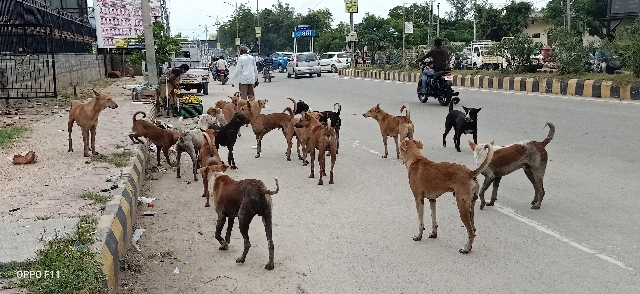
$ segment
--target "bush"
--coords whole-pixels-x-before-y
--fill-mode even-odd
[[[498,43],[494,44],[489,50],[487,54],[500,56],[510,61],[511,65],[516,73],[531,72],[531,56],[537,53],[542,46],[542,44],[538,42],[534,42],[532,38],[524,34],[519,34],[511,38],[507,38]]]
[[[554,50],[551,51],[551,56],[556,59],[558,73],[565,75],[585,73],[587,68],[586,64],[589,54],[588,49],[584,46],[581,38],[566,28],[556,28],[551,32],[549,40],[552,45],[553,43]]]
[[[624,49],[620,51],[622,51],[623,59],[625,67],[629,68],[633,73],[635,77],[640,78],[640,18],[636,17],[633,23],[623,28],[621,36],[625,39],[624,41],[626,45],[623,45]]]

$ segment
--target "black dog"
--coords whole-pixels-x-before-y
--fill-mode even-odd
[[[331,120],[331,127],[335,129],[336,133],[337,143],[337,148],[339,151],[339,136],[341,124],[341,120],[340,116],[341,110],[341,106],[338,102],[334,104],[334,108],[335,110],[337,105],[337,111],[324,111],[320,112],[321,116],[319,120],[325,126],[327,122],[327,118]],[[336,153],[338,153],[337,150]]]
[[[243,114],[239,113],[235,113],[233,117],[230,122],[223,126],[217,128],[219,131],[215,138],[215,146],[219,151],[220,145],[227,147],[228,151],[228,163],[232,169],[237,169],[235,164],[235,160],[233,154],[233,148],[236,142],[238,135],[240,129],[242,125],[249,123],[249,121]]]
[[[461,153],[460,146],[460,138],[462,134],[473,134],[473,140],[477,145],[477,115],[481,108],[469,108],[463,107],[464,113],[460,111],[456,110],[452,110],[453,106],[454,105],[450,104],[450,111],[446,117],[445,126],[445,131],[443,135],[443,146],[446,147],[446,137],[448,133],[451,129],[453,127],[455,131],[454,138],[454,144],[457,151]]]
[[[310,109],[309,105],[304,102],[305,101],[299,100],[296,104],[296,109],[294,115],[299,114],[301,114],[309,111]]]

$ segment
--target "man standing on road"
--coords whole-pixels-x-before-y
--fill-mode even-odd
[[[239,51],[240,56],[237,59],[236,65],[231,77],[232,87],[234,87],[236,82],[239,86],[239,90],[241,94],[241,99],[247,100],[255,100],[254,88],[258,86],[258,72],[255,58],[248,54],[248,48],[245,46],[240,46]]]
[[[414,62],[419,63],[425,59],[431,57],[433,64],[432,69],[437,73],[445,71],[447,67],[448,59],[448,55],[446,50],[442,48],[442,39],[436,38],[434,41],[435,48],[432,49],[423,56]],[[421,77],[422,89],[422,93],[426,93],[426,89],[428,73],[424,68]]]
[[[189,66],[187,64],[183,64],[178,68],[173,68],[168,78],[168,84],[169,92],[165,94],[167,94],[167,99],[169,99],[169,108],[167,111],[171,108],[173,116],[178,116],[177,101],[177,95],[174,90],[180,90],[179,82],[182,74],[187,72],[189,70]]]

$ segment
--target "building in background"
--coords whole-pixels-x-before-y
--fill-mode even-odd
[[[97,44],[98,48],[133,48],[129,40],[143,34],[143,24],[142,11],[140,1],[122,0],[94,0],[93,11],[93,15],[95,19],[95,23],[97,38]],[[152,21],[162,21],[161,5],[159,0],[150,0]],[[142,44],[136,44],[137,49]]]

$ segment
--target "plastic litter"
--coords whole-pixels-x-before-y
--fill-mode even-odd
[[[144,203],[148,204],[153,202],[153,201],[157,199],[157,198],[138,197],[138,201]]]
[[[90,243],[85,243],[87,244],[84,244],[76,246],[76,250],[79,250],[90,245]]]
[[[120,286],[127,286],[128,284],[128,282],[123,280],[123,281],[120,282]]]
[[[149,203],[146,205],[150,208],[153,208],[154,206],[154,204],[153,203]]]
[[[142,234],[145,230],[146,229],[136,229],[132,237],[132,243],[135,248],[139,251],[141,251],[140,247],[137,244],[137,242],[140,238]]]
[[[19,208],[13,208],[15,209],[11,209],[9,210],[10,214],[11,212],[15,212],[21,209]]]
[[[155,212],[147,211],[146,210],[143,214],[143,216],[154,216],[155,214]]]
[[[174,270],[174,274],[179,274],[179,270],[177,266]]]

